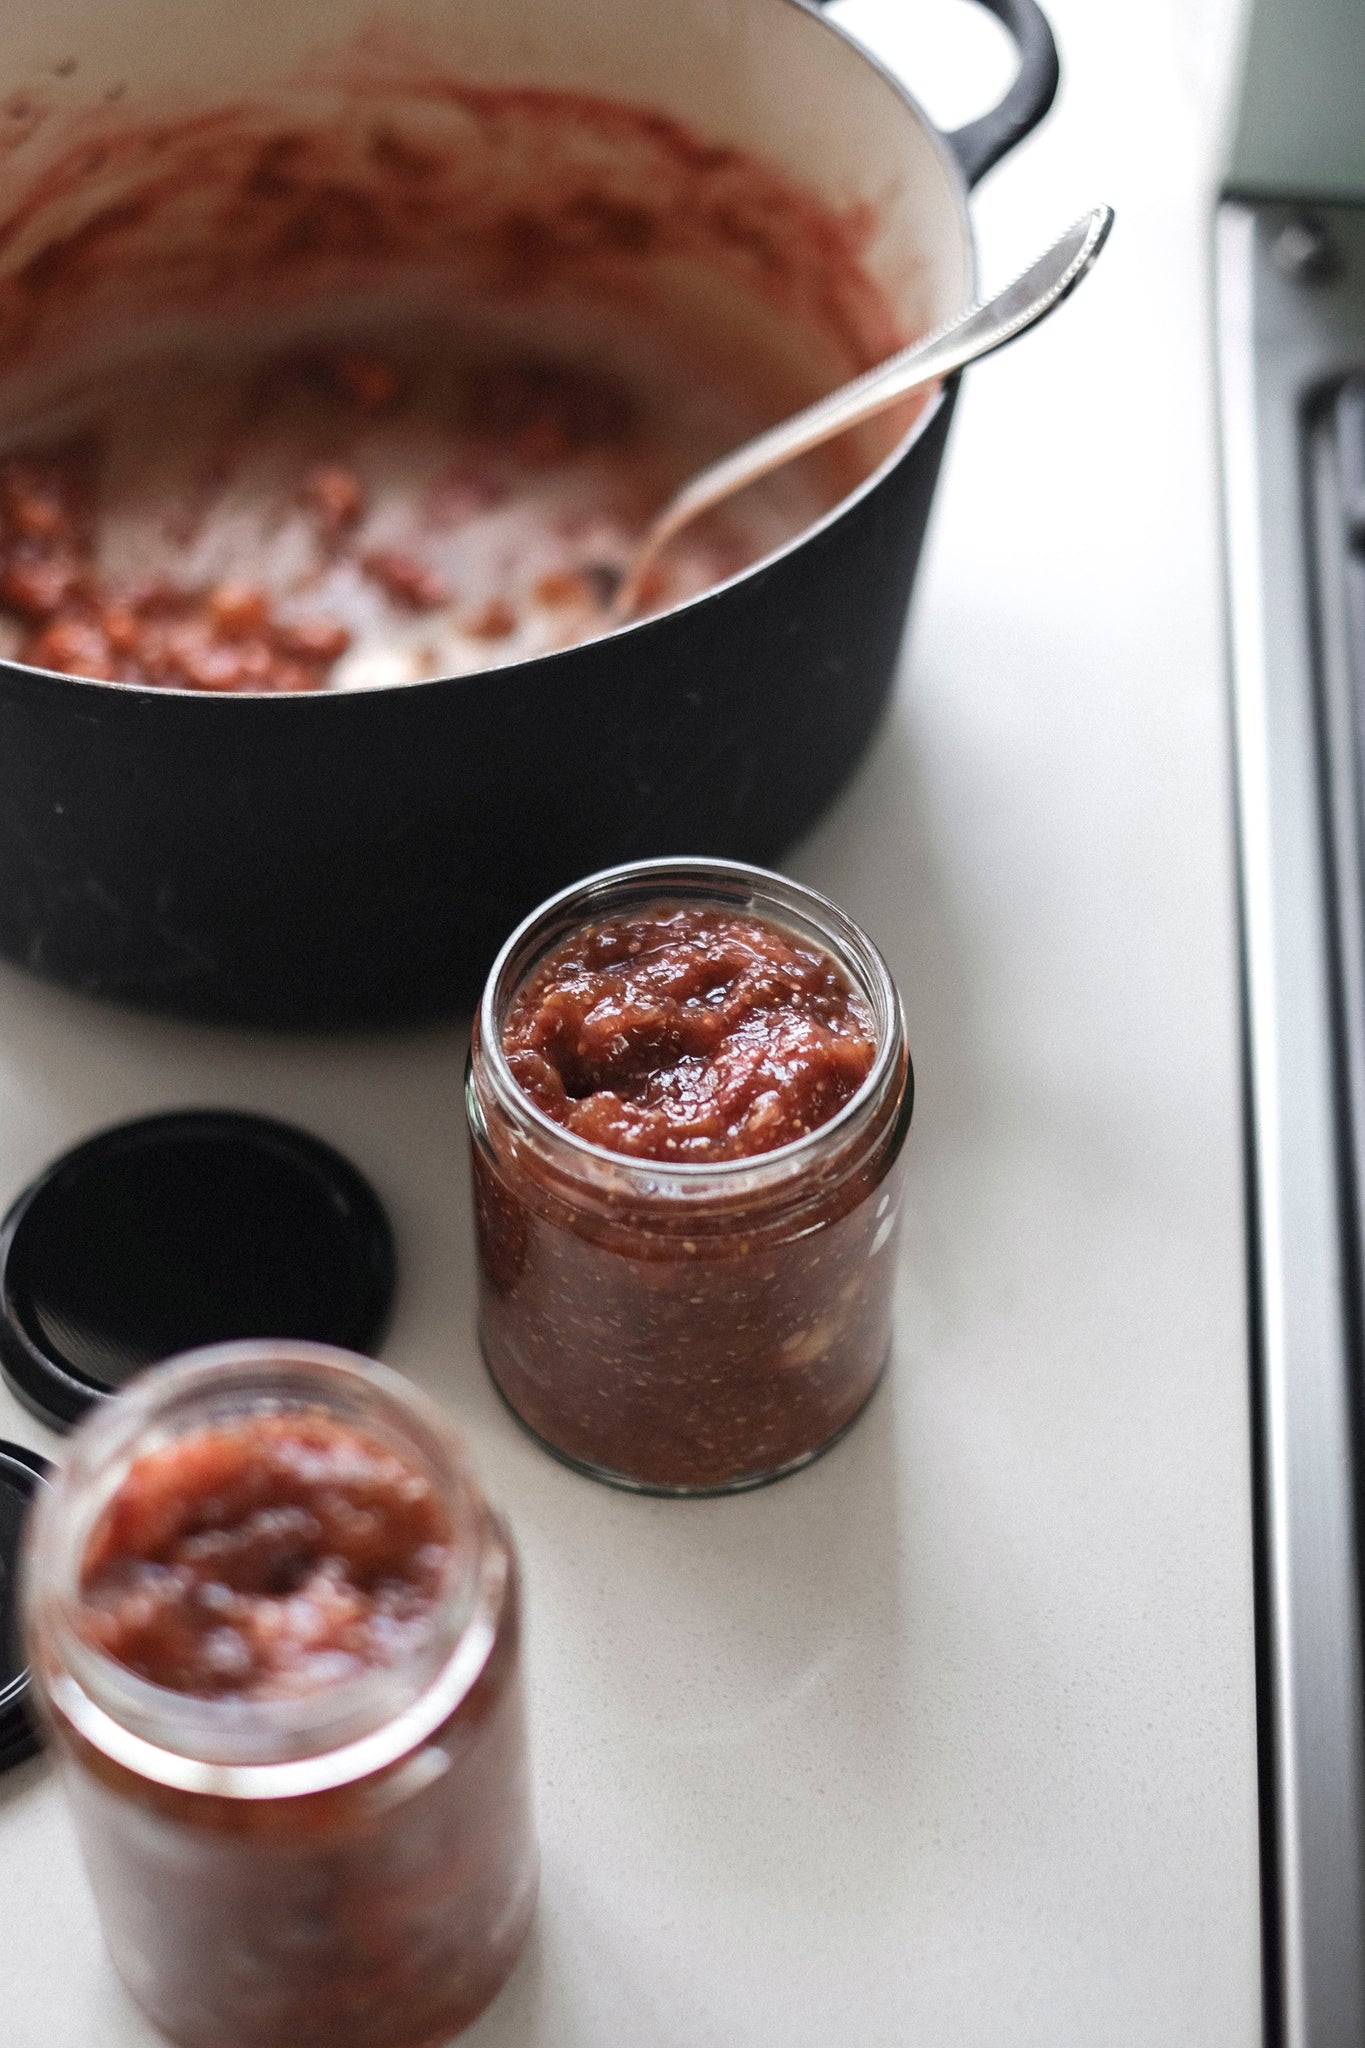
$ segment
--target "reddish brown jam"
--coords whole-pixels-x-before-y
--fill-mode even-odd
[[[888,986],[878,1000],[892,1012],[878,1025],[872,998],[833,954],[770,917],[716,902],[660,903],[587,920],[543,955],[521,979],[487,997],[471,1050],[470,1105],[483,1350],[493,1378],[517,1415],[552,1449],[598,1476],[670,1492],[728,1490],[793,1470],[834,1440],[869,1400],[890,1346],[895,1230],[910,1102],[908,1058]],[[781,884],[773,906],[821,930],[821,910],[793,885]],[[483,1034],[496,1017],[506,1078],[497,1078]],[[753,877],[759,903],[772,878]]]
[[[276,610],[265,590],[244,580],[178,584],[165,575],[111,573],[98,565],[98,443],[86,439],[0,461],[0,617],[10,625],[15,655],[35,665],[77,675],[207,691],[294,692],[319,688],[351,640],[346,628],[296,608],[290,616]]]
[[[147,364],[85,396],[81,430],[0,458],[0,651],[38,666],[100,679],[199,691],[277,693],[364,687],[467,671],[566,645],[604,627],[608,603],[652,508],[710,448],[613,374],[550,358],[486,360],[458,335],[420,326],[369,347],[319,346],[210,366],[180,356]],[[695,531],[651,577],[646,609],[692,594],[741,567],[765,542],[718,517]]]
[[[187,2048],[434,2048],[472,2022],[506,1979],[530,1926],[537,1874],[522,1696],[518,1576],[507,1534],[445,1445],[355,1373],[347,1401],[279,1408],[274,1366],[266,1406],[225,1415],[210,1382],[197,1423],[182,1404],[178,1435],[159,1427],[154,1373],[119,1400],[142,1404],[147,1434],[98,1511],[80,1554],[73,1597],[47,1580],[29,1615],[33,1660],[109,1948],[127,1987],[162,2032]],[[78,1514],[70,1489],[98,1487],[100,1464],[69,1466],[64,1516]]]
[[[95,679],[214,693],[370,688],[481,671],[576,644],[606,629],[610,600],[654,512],[688,477],[728,449],[888,354],[908,337],[866,260],[880,225],[869,204],[833,205],[771,164],[655,110],[584,92],[482,83],[450,73],[447,56],[369,24],[347,48],[315,51],[279,96],[148,115],[115,97],[68,125],[81,82],[22,90],[23,124],[1,137],[0,190],[0,656]],[[680,536],[653,571],[644,611],[693,597],[799,533],[882,459],[910,414],[788,468]]]
[[[714,906],[664,906],[584,928],[561,941],[514,994],[504,1023],[503,1044],[512,1073],[535,1106],[574,1134],[613,1152],[649,1159],[711,1163],[764,1153],[792,1142],[829,1121],[861,1087],[876,1057],[875,1029],[868,1006],[827,953],[765,920]]]
[[[138,1458],[102,1514],[85,1552],[81,1582],[85,1631],[106,1654],[153,1684],[206,1699],[264,1700],[302,1696],[412,1655],[429,1639],[434,1611],[450,1576],[455,1541],[450,1518],[429,1479],[377,1439],[324,1414],[254,1415],[178,1438]]]

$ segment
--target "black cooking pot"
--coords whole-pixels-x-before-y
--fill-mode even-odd
[[[361,1025],[446,1013],[469,1003],[501,938],[534,903],[578,875],[616,862],[681,850],[771,864],[833,798],[866,746],[887,696],[955,394],[938,396],[862,485],[797,540],[702,598],[595,642],[488,674],[377,690],[287,697],[212,696],[82,680],[0,663],[0,951],[42,974],[91,992],[207,1018],[283,1026]],[[939,135],[900,85],[802,0],[579,0],[429,0],[430,29],[454,72],[578,88],[652,107],[786,166],[841,205],[860,194],[877,216],[866,263],[914,332],[955,312],[975,283],[967,190],[1047,112],[1059,77],[1053,38],[1032,0],[984,0],[1018,42],[1020,71],[997,109],[950,136]],[[354,16],[372,82],[377,57],[367,0],[243,0],[212,23],[186,0],[53,0],[22,29],[19,76],[41,77],[50,115],[5,162],[0,210],[62,163],[103,104],[118,114],[289,93],[321,22],[340,45]],[[0,288],[78,270],[91,238],[78,222],[38,251],[0,231]],[[114,219],[93,154],[91,206]]]

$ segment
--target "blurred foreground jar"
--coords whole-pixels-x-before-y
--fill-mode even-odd
[[[642,862],[597,875],[549,900],[512,935],[492,969],[475,1022],[466,1090],[479,1246],[481,1339],[491,1376],[518,1417],[555,1454],[599,1479],[660,1493],[721,1493],[758,1484],[805,1465],[851,1424],[873,1391],[889,1349],[903,1147],[914,1089],[899,998],[880,954],[858,927],[825,898],[764,870],[714,860]],[[797,949],[796,967],[831,1010],[847,997],[866,1024],[866,1075],[829,1118],[808,1128],[781,1095],[784,1021],[779,1006],[765,1012],[763,957],[745,972],[755,996],[735,1030],[737,1058],[770,1026],[776,1084],[751,1112],[799,1134],[767,1151],[746,1133],[743,1154],[708,1160],[706,1138],[668,1137],[682,1157],[646,1157],[590,1140],[545,1112],[508,1063],[509,1025],[559,957],[617,960],[683,933],[666,970],[679,988],[688,933],[698,941],[696,990],[672,1011],[682,1030],[728,994],[707,984],[706,932],[732,933],[737,921]],[[622,1051],[649,1003],[649,967],[621,1003]],[[606,1091],[603,1129],[629,1129],[620,1094]],[[846,1042],[829,1039],[831,1057],[844,1057]]]
[[[447,2040],[485,2008],[509,1973],[530,1924],[537,1878],[522,1700],[517,1571],[508,1535],[477,1487],[459,1440],[434,1406],[384,1369],[324,1347],[252,1342],[196,1352],[146,1375],[75,1430],[66,1467],[35,1519],[26,1562],[25,1601],[34,1679],[72,1805],[106,1940],[127,1987],[152,2020],[185,2048],[420,2048]]]

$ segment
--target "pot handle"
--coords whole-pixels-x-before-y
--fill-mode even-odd
[[[1034,0],[977,0],[999,18],[1017,46],[1020,60],[1016,77],[1001,102],[974,121],[946,135],[945,140],[959,162],[967,186],[972,189],[995,164],[1034,129],[1050,109],[1058,87],[1060,70],[1056,45],[1047,20]]]
[[[968,188],[974,187],[993,166],[1035,128],[1051,108],[1059,84],[1060,70],[1057,48],[1048,22],[1034,0],[977,0],[999,18],[1018,47],[1020,61],[1016,77],[1004,97],[992,110],[946,136],[946,141],[958,159]]]

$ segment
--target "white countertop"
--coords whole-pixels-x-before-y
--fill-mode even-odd
[[[954,430],[894,712],[860,778],[788,866],[841,900],[883,943],[904,990],[918,1075],[894,1367],[867,1416],[826,1461],[767,1492],[704,1505],[643,1500],[600,1489],[553,1464],[518,1431],[485,1382],[471,1330],[472,1252],[459,1093],[464,1041],[453,1031],[353,1043],[269,1042],[126,1015],[0,970],[0,1205],[62,1147],[114,1119],[187,1102],[256,1107],[297,1120],[349,1151],[391,1207],[403,1268],[389,1359],[451,1403],[520,1539],[529,1579],[532,1726],[545,1867],[542,1908],[529,1951],[470,2048],[1247,2048],[1260,2039],[1250,1515],[1230,810],[1206,304],[1209,189],[1227,10],[1222,0],[1154,0],[1139,10],[1053,0],[1067,82],[1053,120],[989,180],[977,204],[987,282],[1002,277],[1086,205],[1108,198],[1120,221],[1096,276],[1052,325],[970,377]],[[8,2048],[147,2048],[154,2038],[112,1979],[51,1771],[38,1760],[0,1778],[0,2036]],[[940,118],[963,118],[1005,71],[1003,37],[945,0],[844,0],[847,19],[902,65]],[[53,1451],[42,1430],[0,1390],[0,1434]]]

